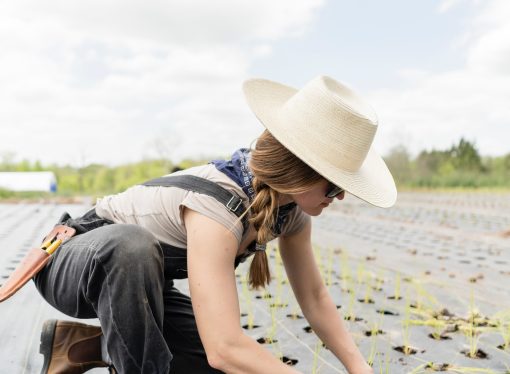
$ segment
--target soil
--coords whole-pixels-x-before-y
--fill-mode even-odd
[[[472,355],[470,351],[471,350],[463,350],[460,352],[470,358],[477,359],[486,359],[488,358],[488,354],[482,350],[480,349],[476,349]]]
[[[272,344],[278,342],[278,340],[270,338],[264,337],[257,339],[257,342],[261,344]]]
[[[280,357],[280,359],[283,363],[284,363],[290,366],[295,366],[298,362],[298,360],[297,359],[293,359],[285,356]]]
[[[418,351],[419,350],[410,346],[397,346],[393,348],[393,349],[406,355],[413,355],[417,353]]]

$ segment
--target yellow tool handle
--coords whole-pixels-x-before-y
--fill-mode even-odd
[[[62,240],[60,239],[56,239],[48,248],[47,246],[46,252],[51,255],[60,245],[62,242]]]
[[[40,248],[44,250],[46,250],[52,243],[52,239],[50,239],[48,240],[42,244]]]

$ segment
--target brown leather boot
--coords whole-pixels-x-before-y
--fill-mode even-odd
[[[83,373],[95,367],[110,367],[107,363],[102,360],[101,351],[101,338],[102,332],[100,327],[69,321],[48,320],[44,323],[41,335],[40,353],[44,355],[44,363],[41,374],[78,374]]]

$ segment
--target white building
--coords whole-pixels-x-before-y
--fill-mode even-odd
[[[0,172],[0,188],[2,189],[14,191],[37,191],[56,192],[57,188],[57,183],[55,174],[52,172]]]

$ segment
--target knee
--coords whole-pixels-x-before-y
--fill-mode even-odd
[[[111,225],[112,230],[108,233],[107,246],[106,244],[107,252],[103,253],[102,260],[108,260],[112,261],[116,264],[128,268],[152,267],[154,266],[163,267],[163,256],[161,248],[156,238],[147,230],[137,225],[127,224],[119,224],[115,225]]]

